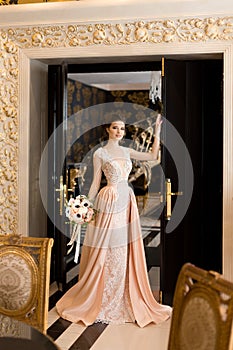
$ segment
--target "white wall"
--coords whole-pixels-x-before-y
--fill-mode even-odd
[[[74,23],[78,21],[98,21],[121,20],[130,18],[135,20],[142,19],[165,18],[193,16],[229,15],[233,14],[233,2],[230,0],[223,0],[221,1],[215,0],[146,0],[142,1],[138,0],[81,0],[79,1],[53,2],[23,5],[2,6],[0,13],[0,26],[32,24]]]

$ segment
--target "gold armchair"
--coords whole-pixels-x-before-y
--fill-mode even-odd
[[[15,320],[22,321],[38,329],[44,333],[46,333],[48,312],[50,269],[51,250],[53,243],[53,239],[49,238],[40,238],[24,237],[17,235],[0,235],[0,325],[0,329],[6,325],[3,320]]]
[[[173,305],[173,312],[168,346],[168,350],[229,350],[230,348],[233,313],[233,283],[227,281],[218,273],[211,271],[206,271],[190,264],[185,264],[182,268],[177,281]]]

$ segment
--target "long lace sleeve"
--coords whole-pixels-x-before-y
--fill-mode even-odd
[[[102,162],[100,156],[99,158],[98,150],[94,153],[93,158],[93,178],[91,186],[88,195],[88,197],[93,203],[95,199],[100,187],[100,185],[102,174],[102,168],[101,170]]]
[[[158,160],[159,154],[159,146],[155,153],[149,152],[142,152],[134,150],[135,149],[130,149],[130,158],[141,161],[149,161],[154,160],[152,161]]]

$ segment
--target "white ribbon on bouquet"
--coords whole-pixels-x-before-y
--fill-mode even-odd
[[[77,263],[78,261],[79,254],[80,250],[81,232],[81,224],[73,224],[75,225],[70,225],[71,235],[70,241],[68,242],[67,246],[71,246],[68,251],[67,254],[69,254],[72,250],[74,246],[75,241],[76,242],[76,246],[75,253],[74,262]],[[73,230],[72,228],[73,226]]]

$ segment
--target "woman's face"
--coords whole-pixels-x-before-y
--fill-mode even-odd
[[[123,137],[125,133],[125,126],[124,122],[120,121],[115,121],[111,123],[110,127],[106,129],[108,133],[109,137],[109,139],[116,140],[121,140]]]

